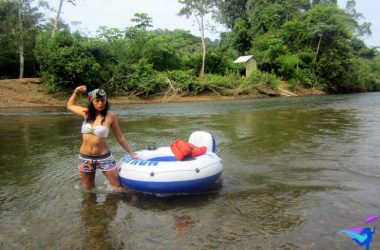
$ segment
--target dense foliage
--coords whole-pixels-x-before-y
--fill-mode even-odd
[[[318,87],[331,92],[341,92],[372,91],[380,89],[379,72],[374,71],[378,64],[378,52],[374,49],[368,48],[359,37],[370,33],[369,23],[360,23],[361,14],[356,12],[354,0],[348,0],[346,9],[342,9],[337,6],[337,1],[327,0],[322,1],[294,0],[271,1],[263,0],[239,0],[223,1],[216,1],[220,7],[219,19],[232,29],[228,35],[230,46],[236,48],[241,53],[253,54],[257,57],[260,70],[272,73],[281,79],[289,82],[293,86],[302,85],[306,87]]]
[[[160,94],[165,95],[175,94],[190,95],[209,93],[226,94],[246,94],[260,92],[267,88],[276,89],[280,81],[288,81],[293,88],[300,85],[310,88],[318,88],[332,92],[347,92],[378,91],[380,87],[380,58],[377,51],[368,47],[360,37],[370,33],[370,23],[360,23],[360,13],[355,12],[355,0],[349,0],[346,9],[338,8],[336,1],[282,0],[233,0],[229,1],[215,0],[206,2],[215,7],[213,10],[216,20],[226,25],[231,30],[222,34],[220,40],[213,41],[195,36],[184,30],[151,30],[152,19],[144,13],[136,13],[132,21],[134,25],[123,30],[101,26],[96,37],[91,37],[71,31],[61,20],[54,36],[51,35],[53,28],[53,20],[41,20],[42,14],[35,8],[25,9],[23,22],[26,29],[24,43],[25,63],[25,76],[42,76],[49,92],[69,90],[80,84],[87,84],[90,88],[101,87],[117,95],[123,94],[144,97]],[[18,78],[20,38],[18,35],[20,2],[29,3],[34,1],[27,0],[19,1],[0,0],[0,78]],[[248,77],[241,76],[244,66],[232,63],[239,56],[249,54],[254,55],[258,63],[258,68]],[[205,74],[201,77],[197,77],[203,64]],[[204,44],[207,48],[205,56],[203,52]]]

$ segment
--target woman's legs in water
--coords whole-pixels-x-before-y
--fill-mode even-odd
[[[91,172],[84,172],[82,171],[80,172],[81,176],[83,185],[88,189],[91,189],[95,187],[95,176],[96,172],[95,171]]]
[[[116,189],[120,189],[121,187],[118,170],[116,168],[110,171],[102,171],[108,180],[111,186]],[[95,176],[96,172],[81,172],[81,176],[83,185],[88,189],[91,189],[95,187]]]
[[[119,177],[119,173],[117,168],[115,168],[109,171],[102,171],[103,173],[107,178],[111,186],[116,189],[120,189],[121,187],[121,185]]]

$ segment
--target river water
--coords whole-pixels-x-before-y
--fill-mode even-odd
[[[175,139],[187,139],[192,131],[201,130],[208,131],[216,136],[218,153],[224,162],[224,171],[221,181],[209,190],[190,195],[159,197],[133,192],[125,194],[111,193],[102,174],[96,176],[96,190],[92,192],[83,190],[76,166],[76,159],[81,141],[80,129],[81,119],[61,108],[0,108],[0,249],[358,249],[358,245],[346,235],[338,234],[341,229],[361,227],[368,216],[380,213],[380,93],[365,94],[307,97],[266,98],[223,101],[117,106],[112,106],[112,110],[118,115],[122,130],[134,149],[144,149],[151,145],[167,146]],[[125,154],[112,135],[109,140],[114,155],[118,160]],[[373,234],[372,249],[380,249],[380,232]]]

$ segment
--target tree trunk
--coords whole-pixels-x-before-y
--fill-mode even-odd
[[[18,12],[19,18],[19,62],[20,66],[19,71],[19,77],[21,80],[24,76],[24,31],[23,27],[22,18],[23,4],[22,0],[20,0],[19,3],[19,14]]]
[[[316,52],[314,59],[314,63],[312,71],[312,79],[313,85],[315,85],[317,80],[316,77],[315,69],[316,65],[316,61],[318,56],[321,42],[322,36],[322,34],[321,34],[319,39],[317,47]]]
[[[60,0],[59,6],[55,20],[54,19],[54,24],[52,32],[52,36],[53,38],[58,27],[58,24],[62,8],[62,7],[64,0]]]
[[[201,79],[203,78],[205,69],[206,51],[206,47],[204,35],[203,14],[198,17],[196,15],[196,19],[198,23],[199,28],[201,32],[202,50],[202,65],[200,70],[199,77]]]
[[[322,34],[321,35],[319,39],[317,47],[315,56],[314,61],[315,62],[316,62],[318,54],[319,54],[320,44],[321,44]]]

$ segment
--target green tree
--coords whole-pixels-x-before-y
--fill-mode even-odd
[[[312,0],[312,5],[316,5],[329,4],[337,4],[337,0]]]
[[[352,51],[349,42],[353,35],[350,19],[343,10],[339,9],[336,5],[317,5],[307,13],[305,21],[308,25],[308,29],[312,45],[315,49],[315,53],[312,70],[314,84],[317,83],[318,79],[326,84],[330,87],[338,82],[343,76],[352,57]]]
[[[137,27],[135,28],[146,30],[146,28],[151,27],[153,27],[152,22],[153,21],[151,17],[150,17],[145,13],[135,13],[134,16],[135,17],[130,20],[135,23],[137,24],[133,27]]]
[[[354,0],[348,0],[346,4],[346,12],[350,15],[351,19],[351,21],[353,24],[356,35],[361,36],[367,35],[371,35],[371,24],[370,22],[366,22],[360,23],[361,20],[364,19],[362,13],[357,12],[356,9],[356,1]]]
[[[226,32],[221,34],[221,42],[222,46],[227,47],[231,47],[239,52],[239,55],[243,55],[251,49],[252,43],[251,45],[252,36],[250,31],[251,29],[250,23],[248,19],[248,14],[247,4],[248,0],[233,0],[229,1],[219,0],[214,0],[216,6],[218,10],[215,15],[217,20],[218,21],[227,26],[227,28],[231,29],[231,32]]]
[[[375,48],[371,48],[367,47],[363,40],[359,39],[358,37],[354,37],[351,41],[352,47],[354,52],[356,56],[367,59],[373,59],[376,57],[377,53]]]
[[[160,71],[171,70],[181,68],[182,61],[181,63],[180,53],[176,50],[175,46],[166,35],[159,35],[149,40],[145,46],[143,54],[145,58],[147,58],[148,62],[152,64],[154,69]]]
[[[238,18],[234,24],[232,32],[231,31],[230,35],[232,42],[232,44],[240,54],[245,55],[247,51],[249,51],[252,45],[252,39],[250,33],[250,28],[245,20]]]
[[[222,23],[226,25],[228,28],[232,29],[238,19],[242,19],[246,21],[247,23],[247,9],[246,7],[248,0],[231,0],[227,1],[223,0],[214,0],[216,6],[218,10],[216,14],[217,20]]]
[[[0,27],[1,31],[0,35],[2,47],[2,52],[0,58],[4,58],[2,62],[0,62],[5,68],[8,68],[7,63],[13,68],[10,72],[15,72],[14,64],[17,59],[13,58],[18,56],[18,77],[23,79],[25,71],[25,64],[27,64],[31,69],[34,62],[33,53],[33,49],[35,37],[38,30],[38,23],[42,16],[37,7],[31,7],[32,0],[18,0],[16,1],[0,1],[0,12],[1,16],[0,21]],[[14,73],[11,73],[11,76],[15,77]],[[10,73],[6,72],[4,73],[7,75]]]
[[[255,45],[252,50],[252,54],[253,54],[258,58],[259,68],[263,71],[274,73],[278,73],[279,67],[277,60],[277,58],[287,53],[286,47],[283,39],[278,32],[268,32],[255,40]]]
[[[58,28],[58,24],[60,19],[60,16],[62,11],[63,3],[66,2],[70,3],[75,6],[76,4],[75,5],[75,0],[59,0],[59,5],[56,16],[54,20],[54,22],[52,32],[52,37],[54,37],[55,33],[56,32]]]
[[[281,1],[275,0],[270,1],[264,0],[249,0],[247,4],[247,8],[249,9],[248,15],[249,21],[251,25],[251,30],[253,37],[257,37],[267,32],[277,30],[287,21],[302,17],[303,13],[309,9],[310,5],[309,0],[285,0]]]
[[[17,27],[18,7],[17,2],[13,1],[0,1],[0,44],[1,48],[0,53],[0,75],[3,77],[14,77],[18,75],[19,71],[18,69],[19,65],[17,57],[18,51],[18,40],[17,33],[15,27]]]
[[[101,77],[101,67],[95,58],[85,39],[78,34],[73,35],[66,31],[57,31],[53,39],[46,33],[41,33],[38,38],[35,51],[37,60],[40,63],[41,73],[46,83],[47,88],[51,92],[64,89],[70,89],[81,84],[86,84],[90,87],[100,86],[105,81]]]
[[[183,15],[187,17],[188,18],[192,15],[194,15],[196,19],[198,26],[199,29],[201,33],[202,47],[202,64],[199,75],[200,78],[203,78],[205,70],[206,52],[205,35],[204,33],[205,29],[204,20],[205,16],[213,11],[214,5],[214,1],[210,0],[179,0],[179,3],[183,4],[185,6],[180,10],[179,15]]]

